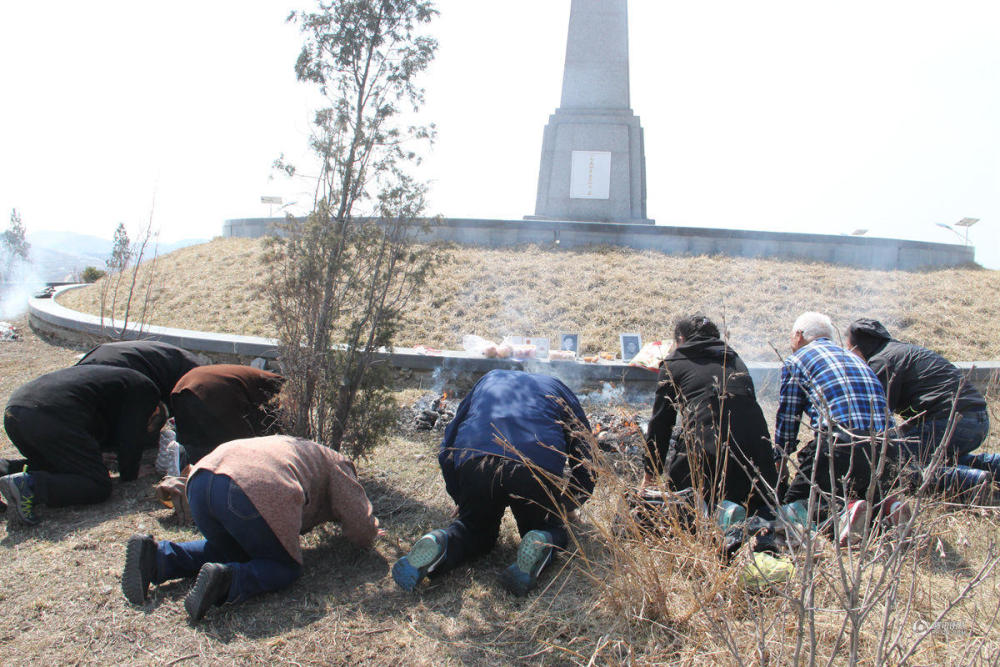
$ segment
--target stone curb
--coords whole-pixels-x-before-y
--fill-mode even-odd
[[[418,349],[397,347],[391,354],[381,352],[380,357],[397,368],[424,372],[442,370],[452,375],[478,376],[494,369],[517,369],[557,376],[574,388],[606,382],[627,384],[638,390],[655,389],[656,373],[647,369],[614,362],[592,364],[567,361],[489,359],[461,351],[442,351],[439,355],[422,354]],[[194,352],[231,355],[249,359],[260,357],[274,360],[277,356],[277,341],[271,338],[206,332],[157,326],[139,326],[131,324],[121,338],[163,341]],[[102,325],[99,317],[72,310],[57,303],[55,298],[63,292],[86,285],[70,285],[56,289],[51,298],[34,298],[29,301],[29,319],[33,327],[58,338],[65,338],[63,330],[103,340],[113,340],[107,324]],[[747,364],[761,398],[776,398],[780,377],[781,364],[777,362],[752,362]],[[1000,362],[959,362],[955,365],[968,372],[971,381],[981,387],[1000,381]]]

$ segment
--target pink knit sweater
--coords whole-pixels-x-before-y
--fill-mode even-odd
[[[290,555],[301,564],[302,557],[298,536],[325,522],[333,521],[341,523],[344,536],[360,547],[370,547],[377,534],[377,523],[372,514],[372,507],[358,479],[354,465],[350,460],[331,449],[307,440],[286,436],[269,436],[231,441],[220,446],[200,460],[190,473],[205,470],[231,478],[248,497]]]

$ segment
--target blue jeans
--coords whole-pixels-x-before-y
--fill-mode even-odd
[[[1000,457],[996,454],[972,454],[985,440],[989,433],[990,426],[988,413],[985,409],[961,414],[961,418],[956,420],[951,438],[947,445],[947,455],[935,483],[939,490],[956,491],[969,490],[1000,476]],[[925,465],[931,460],[948,429],[949,421],[947,417],[936,419],[927,419],[906,432],[907,440],[899,443],[902,457],[916,459]]]
[[[947,446],[946,464],[957,461],[961,463],[963,458],[979,447],[988,436],[990,424],[987,409],[962,413],[956,421],[954,430]],[[948,429],[948,417],[942,417],[935,419],[926,419],[905,431],[906,440],[900,443],[901,454],[925,463],[931,460],[940,444]]]
[[[232,604],[262,593],[287,587],[301,575],[301,565],[291,557],[249,499],[230,477],[199,470],[188,480],[187,493],[193,520],[206,539],[181,543],[162,541],[158,543],[157,570],[153,583],[160,583],[170,579],[195,576],[203,564],[210,562],[224,564],[232,568],[233,577],[227,601]]]

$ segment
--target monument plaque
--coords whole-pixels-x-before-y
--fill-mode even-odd
[[[611,153],[603,151],[572,151],[570,197],[574,199],[610,199]]]

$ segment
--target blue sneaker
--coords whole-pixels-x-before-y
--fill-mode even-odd
[[[408,554],[397,561],[392,568],[392,576],[397,585],[407,591],[411,591],[431,572],[443,561],[446,555],[448,538],[447,533],[443,530],[437,529],[421,537],[411,548]]]
[[[537,585],[537,578],[546,565],[550,562],[553,552],[553,537],[548,531],[532,530],[525,534],[521,541],[519,548],[516,562],[507,568],[501,575],[501,582],[503,586],[516,595],[525,595]]]
[[[29,473],[21,472],[0,477],[0,492],[6,500],[12,511],[8,514],[8,522],[17,520],[28,525],[34,525],[39,522],[34,512],[35,495],[32,480]]]

